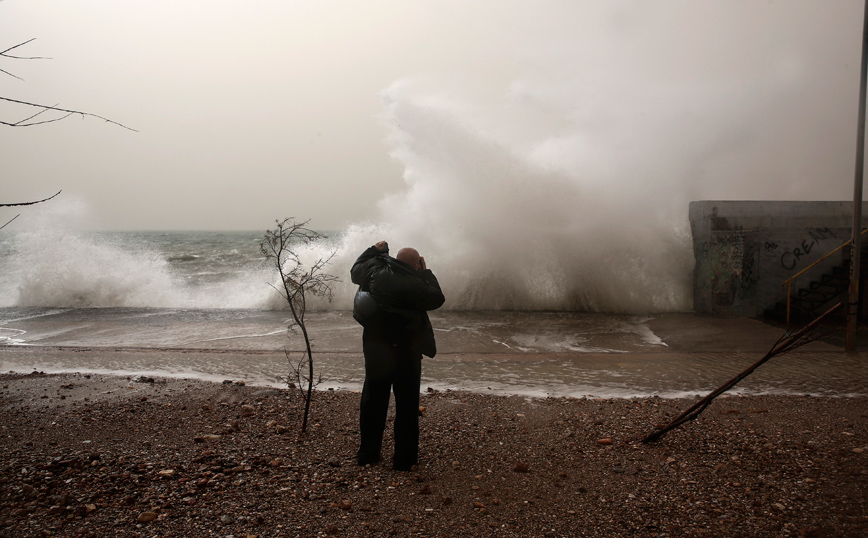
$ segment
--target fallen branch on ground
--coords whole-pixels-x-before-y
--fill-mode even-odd
[[[686,422],[696,419],[699,415],[716,397],[730,389],[749,375],[761,365],[773,357],[786,353],[801,346],[816,340],[818,338],[809,336],[820,324],[824,319],[841,307],[843,303],[839,303],[797,332],[789,336],[785,333],[764,357],[720,387],[696,403],[667,425],[650,434],[641,441],[645,443],[652,442],[661,438],[664,434]]]

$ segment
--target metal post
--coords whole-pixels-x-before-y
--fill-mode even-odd
[[[856,350],[856,334],[858,322],[859,288],[859,283],[861,268],[861,239],[863,183],[865,141],[866,87],[866,78],[868,78],[868,0],[866,0],[864,11],[862,53],[858,119],[856,164],[854,182],[853,223],[852,232],[849,293],[847,315],[847,327],[846,350],[851,352]]]

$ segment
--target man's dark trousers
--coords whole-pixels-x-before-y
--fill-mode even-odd
[[[417,463],[419,439],[419,413],[422,354],[418,347],[413,345],[409,338],[389,339],[380,332],[365,328],[363,335],[366,377],[361,397],[360,416],[360,448],[357,455],[358,463],[362,465],[377,462],[380,458],[391,390],[395,395],[395,422],[394,426],[395,444],[394,469],[405,471]]]

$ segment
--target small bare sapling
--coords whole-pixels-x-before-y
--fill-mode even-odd
[[[292,218],[287,218],[281,221],[276,221],[276,228],[268,230],[260,245],[262,253],[275,267],[279,273],[281,284],[272,286],[281,295],[288,305],[292,315],[292,319],[288,328],[292,332],[299,330],[303,335],[305,346],[302,357],[296,364],[292,362],[288,349],[286,353],[291,367],[294,371],[295,384],[303,395],[304,409],[300,433],[306,432],[314,385],[314,366],[311,343],[305,320],[308,299],[314,297],[323,297],[331,302],[333,295],[332,285],[340,280],[336,276],[328,274],[324,269],[334,256],[336,250],[306,266],[302,261],[297,251],[300,247],[328,238],[323,234],[312,230],[307,227],[309,221],[297,222]],[[292,377],[286,381],[291,387],[294,383],[290,381]]]

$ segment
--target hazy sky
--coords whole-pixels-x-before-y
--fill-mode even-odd
[[[854,0],[585,1],[451,0],[332,1],[118,0],[6,0],[0,3],[0,50],[32,38],[37,40],[12,52],[51,60],[0,60],[0,67],[24,80],[0,74],[0,96],[88,111],[135,128],[135,133],[90,117],[25,128],[0,127],[0,199],[11,203],[41,198],[63,189],[62,199],[85,205],[93,227],[112,229],[264,229],[281,216],[311,218],[316,227],[334,229],[373,219],[427,180],[404,172],[425,147],[413,147],[413,140],[433,141],[392,110],[396,103],[411,102],[449,113],[453,119],[537,165],[611,184],[613,196],[599,203],[617,203],[619,174],[639,175],[651,193],[684,201],[703,198],[851,199],[863,2]],[[30,110],[2,104],[0,114],[5,122],[25,118]],[[448,160],[448,144],[445,140],[435,155]],[[468,166],[462,181],[474,182],[474,166]],[[676,182],[665,179],[677,173],[696,179]],[[619,166],[628,154],[632,165]]]

